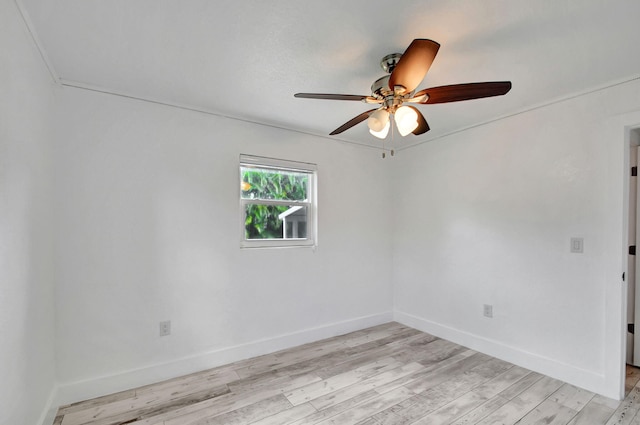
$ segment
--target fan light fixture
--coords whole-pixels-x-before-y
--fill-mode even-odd
[[[417,112],[413,109],[407,106],[402,106],[395,111],[394,118],[399,132],[403,137],[407,135],[413,131],[418,127],[418,116]]]
[[[373,132],[382,132],[387,125],[388,127],[389,119],[389,113],[385,108],[380,108],[371,114],[368,119],[367,122],[369,129]]]
[[[371,128],[370,127],[369,132],[376,137],[381,139],[385,139],[388,134],[390,127],[390,122],[388,119],[384,127],[379,131],[375,131]]]
[[[418,126],[418,115],[415,110],[407,106],[402,106],[396,109],[393,115],[396,126],[399,132],[403,137],[415,130]],[[382,107],[371,114],[367,121],[368,126],[371,134],[383,140],[388,134],[390,126],[390,112]]]

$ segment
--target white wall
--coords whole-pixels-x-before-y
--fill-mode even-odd
[[[34,424],[41,419],[51,398],[55,383],[53,273],[51,255],[52,238],[50,210],[50,192],[51,168],[50,140],[54,93],[52,79],[36,49],[13,1],[1,0],[0,5],[0,124],[0,411],[0,424]]]
[[[388,174],[378,152],[307,135],[149,103],[65,87],[60,99],[59,140],[55,153],[57,190],[56,221],[60,234],[56,247],[59,274],[56,282],[57,312],[58,371],[63,402],[224,363],[392,319],[391,258]],[[241,153],[312,162],[318,164],[319,194],[319,242],[318,249],[240,250],[238,159]],[[172,336],[158,337],[158,321],[172,320]]]
[[[607,363],[619,364],[620,344],[609,344],[612,322],[623,307],[612,291],[621,286],[623,221],[624,129],[620,123],[610,125],[612,117],[640,109],[640,84],[636,81],[532,110],[496,122],[445,137],[399,153],[393,169],[396,193],[394,204],[399,205],[394,222],[394,275],[396,319],[405,323],[613,397],[619,396],[617,367],[609,368]],[[570,254],[569,243],[571,237],[584,237],[584,254]],[[493,304],[494,319],[483,318],[483,304]]]
[[[546,106],[400,152],[393,160],[381,161],[376,152],[296,133],[67,87],[60,96],[58,140],[55,152],[57,206],[57,350],[61,403],[173,376],[389,320],[394,307],[396,320],[615,398],[620,381],[621,287],[624,199],[624,125],[640,121],[637,81]],[[319,165],[320,245],[317,250],[239,250],[238,243],[237,163],[240,152],[315,162]],[[585,254],[569,254],[569,239],[574,235],[585,238]],[[159,320],[173,320],[173,336],[157,337]],[[483,303],[494,305],[494,319],[481,316]]]

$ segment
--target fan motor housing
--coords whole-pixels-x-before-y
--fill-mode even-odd
[[[371,89],[372,94],[377,97],[381,98],[385,98],[388,96],[393,95],[393,91],[389,87],[389,74],[378,79],[372,84]]]

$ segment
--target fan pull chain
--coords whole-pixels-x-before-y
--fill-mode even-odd
[[[393,146],[395,134],[394,133],[394,123],[390,116],[390,123],[391,127],[390,129],[392,140],[392,144]],[[382,158],[384,159],[386,158],[386,154],[385,150],[386,150],[385,146],[385,142],[386,138],[382,140],[382,149],[383,147]],[[394,157],[394,153],[395,153],[393,149],[390,149],[390,155]]]
[[[385,150],[386,150],[385,146],[385,142],[386,138],[384,139],[382,139],[382,146],[383,150],[382,155],[382,159],[384,159],[386,158],[386,154]],[[391,120],[391,117],[389,117],[390,119],[389,119],[391,127],[390,129],[392,136],[393,134],[393,123]]]
[[[395,132],[393,131],[394,129],[395,115],[394,118],[391,123],[391,127],[392,133],[391,131],[392,139],[392,144],[393,146],[395,142],[394,137],[395,139]],[[391,156],[394,156],[394,151],[392,148],[390,151]]]
[[[383,139],[382,144],[383,151],[382,154],[382,159],[385,159],[386,158],[385,147],[385,139]]]

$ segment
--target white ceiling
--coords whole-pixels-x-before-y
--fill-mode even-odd
[[[338,136],[327,136],[334,129],[371,106],[358,102],[294,99],[296,91],[369,95],[371,82],[385,74],[378,65],[383,55],[404,50],[414,38],[431,38],[442,45],[429,73],[418,89],[439,85],[480,81],[511,80],[514,88],[505,96],[464,102],[420,106],[432,130],[421,136],[396,137],[394,145],[401,148],[563,98],[637,77],[640,72],[639,32],[640,0],[497,0],[469,1],[433,0],[411,1],[356,0],[262,0],[18,0],[25,8],[44,50],[60,79],[72,85],[84,85],[135,97],[188,106],[218,114],[377,147],[381,142],[370,135],[364,122]]]

